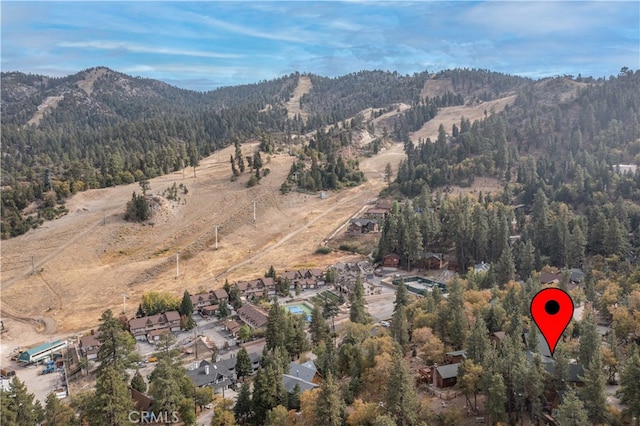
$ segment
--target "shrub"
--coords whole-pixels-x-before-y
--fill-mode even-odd
[[[317,254],[328,254],[332,252],[332,250],[330,247],[326,246],[321,246],[317,248],[315,252]]]

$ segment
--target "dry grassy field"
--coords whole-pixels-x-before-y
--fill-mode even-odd
[[[247,173],[232,183],[228,159],[233,148],[227,148],[202,160],[195,177],[192,168],[179,172],[151,179],[151,194],[160,194],[174,183],[186,185],[189,194],[180,194],[180,201],[162,201],[152,220],[154,226],[129,223],[123,220],[125,206],[133,191],[141,191],[137,184],[88,191],[77,194],[67,201],[69,214],[18,237],[3,241],[1,259],[1,316],[10,332],[3,334],[2,345],[25,345],[95,326],[102,311],[108,307],[120,313],[126,296],[126,314],[133,317],[143,291],[166,290],[176,293],[221,287],[227,277],[229,281],[260,276],[272,265],[277,269],[325,266],[342,258],[344,254],[317,255],[314,251],[367,203],[372,203],[384,185],[384,167],[390,161],[395,172],[398,163],[404,156],[401,144],[396,144],[373,157],[361,159],[360,166],[368,181],[359,187],[328,193],[327,199],[299,193],[280,194],[279,189],[294,159],[286,154],[262,158],[271,172],[257,187],[246,188]],[[470,118],[483,116],[485,105],[457,108],[456,113]],[[436,137],[440,114],[435,120],[435,130],[420,129],[424,136]],[[255,149],[256,142],[242,145],[245,156]],[[214,246],[215,225],[219,226],[217,251]],[[37,272],[32,275],[32,258]],[[252,220],[255,201],[256,221]],[[449,109],[444,107],[442,112],[445,117]],[[176,269],[176,254],[180,261]]]

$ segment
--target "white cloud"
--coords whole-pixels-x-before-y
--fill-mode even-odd
[[[232,23],[214,18],[206,15],[198,15],[203,21],[217,28],[234,33],[253,37],[279,41],[284,41],[302,43],[311,43],[314,38],[312,34],[302,29],[289,27],[286,33],[273,31],[263,31],[250,26],[248,26]]]
[[[172,55],[222,59],[237,58],[243,58],[245,55],[193,50],[146,46],[127,42],[93,40],[95,41],[77,42],[62,42],[58,43],[58,47],[71,48],[82,48],[106,50],[123,50],[136,53],[146,53]]]

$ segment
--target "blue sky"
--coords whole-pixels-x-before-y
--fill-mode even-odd
[[[599,77],[617,74],[621,67],[640,69],[640,2],[522,1],[378,2],[352,0],[347,2],[256,1],[252,2],[28,2],[1,1],[1,66],[3,71],[19,71],[56,76],[68,75],[89,67],[104,66],[129,74],[162,80],[179,87],[202,91],[222,86],[257,82],[297,71],[314,73],[331,77],[361,70],[383,69],[408,74],[425,70],[434,71],[456,67],[483,68],[535,78],[568,74]]]

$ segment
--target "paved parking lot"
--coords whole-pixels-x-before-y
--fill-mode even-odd
[[[34,394],[35,398],[40,401],[43,405],[49,393],[53,392],[56,388],[60,388],[63,383],[63,376],[61,373],[55,372],[44,375],[40,374],[45,367],[41,365],[30,365],[28,366],[16,365],[11,367],[16,371],[16,375],[20,380],[26,384],[29,392]]]

